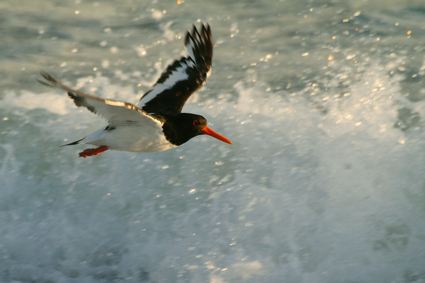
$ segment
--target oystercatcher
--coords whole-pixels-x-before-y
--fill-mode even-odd
[[[228,139],[210,129],[205,118],[197,114],[181,113],[183,106],[192,93],[202,87],[211,72],[212,51],[213,47],[210,25],[205,26],[201,23],[200,33],[194,25],[192,32],[187,32],[184,42],[189,55],[173,62],[162,74],[151,90],[145,93],[136,105],[130,103],[114,100],[103,99],[80,92],[65,85],[44,71],[40,72],[46,81],[37,80],[48,87],[64,89],[78,107],[85,107],[90,111],[102,117],[108,121],[108,125],[79,140],[65,145],[89,144],[99,147],[87,149],[79,153],[80,158],[97,155],[109,149],[112,150],[138,152],[155,152],[164,151],[181,145],[196,136],[206,134],[232,145]]]

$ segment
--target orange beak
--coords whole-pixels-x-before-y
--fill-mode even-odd
[[[208,127],[206,125],[202,130],[204,133],[205,134],[209,135],[217,139],[229,144],[232,144],[232,142],[223,136],[215,132]]]

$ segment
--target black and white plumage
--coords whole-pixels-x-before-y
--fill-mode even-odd
[[[210,26],[201,25],[201,33],[193,26],[192,33],[187,32],[185,40],[185,45],[189,55],[173,62],[162,74],[151,90],[143,95],[137,106],[149,113],[169,114],[174,115],[181,113],[183,106],[190,95],[203,86],[211,72],[211,66],[213,51],[212,38]]]
[[[98,98],[68,87],[47,73],[42,71],[41,74],[46,81],[39,81],[40,83],[53,88],[59,88],[65,91],[78,107],[85,107],[90,111],[100,116],[108,121],[108,125],[81,139],[66,145],[91,144],[99,147],[85,150],[79,154],[83,157],[96,155],[108,149],[124,151],[145,152],[155,152],[167,150],[180,145],[198,135],[207,134],[227,143],[232,144],[229,140],[208,128],[206,118],[196,114],[180,113],[189,96],[204,84],[211,71],[212,49],[212,39],[210,27],[202,24],[200,33],[194,25],[192,33],[187,32],[185,42],[189,55],[173,62],[160,77],[151,90],[144,94],[137,105],[125,102]]]

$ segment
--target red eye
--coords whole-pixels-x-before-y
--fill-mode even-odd
[[[194,120],[193,123],[193,125],[197,126],[198,124],[199,126],[199,121],[198,120]]]

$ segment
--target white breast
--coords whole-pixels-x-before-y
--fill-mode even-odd
[[[86,137],[81,143],[91,144],[98,146],[104,145],[109,147],[112,150],[138,152],[155,152],[164,151],[176,147],[175,145],[166,140],[161,127],[142,127],[135,124],[130,125],[125,125],[117,126],[112,130],[105,131],[104,128],[97,131]]]

